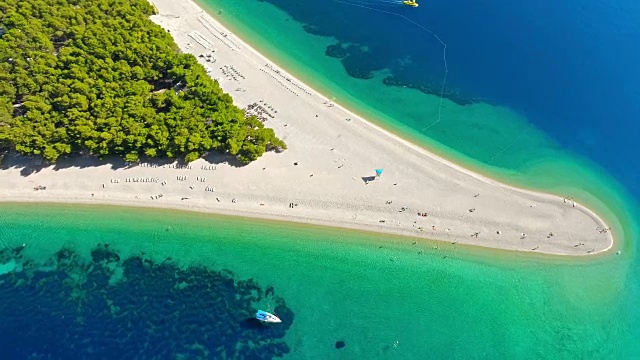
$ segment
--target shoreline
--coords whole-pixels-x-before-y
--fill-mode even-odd
[[[0,205],[13,206],[36,206],[40,205],[57,206],[83,206],[102,209],[106,208],[119,209],[140,209],[151,213],[155,211],[166,212],[174,210],[190,216],[202,215],[211,218],[241,220],[246,219],[272,225],[279,224],[285,226],[293,225],[301,229],[311,229],[311,231],[347,232],[353,234],[377,238],[376,244],[394,245],[399,244],[403,246],[414,245],[427,245],[426,248],[415,247],[418,251],[432,250],[436,251],[451,250],[462,251],[466,254],[481,255],[485,260],[484,255],[493,256],[497,259],[514,259],[517,255],[527,257],[525,258],[551,262],[562,261],[567,264],[574,264],[574,261],[586,261],[602,259],[613,254],[610,249],[590,254],[559,254],[528,251],[491,247],[480,244],[447,242],[440,240],[411,235],[406,233],[372,229],[364,226],[359,227],[350,223],[338,224],[312,219],[302,219],[257,213],[236,211],[215,210],[207,207],[195,207],[167,204],[151,205],[147,203],[135,203],[126,199],[120,200],[112,199],[107,202],[93,199],[79,199],[55,198],[51,197],[36,200],[10,199],[0,201]]]
[[[332,91],[329,87],[307,75],[302,69],[296,69],[293,63],[294,71],[289,70],[289,60],[279,55],[258,41],[253,41],[250,35],[246,35],[228,16],[215,16],[216,9],[202,0],[190,0],[204,12],[217,21],[230,35],[241,34],[243,37],[238,36],[248,49],[265,60],[284,70],[293,78],[306,85],[324,99],[332,102],[344,111],[387,134],[414,147],[428,155],[485,179],[507,186],[534,193],[545,194],[557,198],[564,194],[574,196],[574,192],[578,193],[579,201],[584,204],[586,209],[601,222],[609,225],[614,224],[611,228],[620,232],[624,226],[618,222],[618,218],[611,209],[609,204],[587,192],[585,197],[585,188],[561,185],[567,191],[551,190],[542,190],[535,186],[529,186],[512,179],[509,174],[510,170],[482,162],[457,151],[446,145],[433,140],[428,137],[416,134],[409,128],[405,128],[402,124],[390,125],[384,122],[388,116],[366,106],[361,108],[355,103],[351,104],[352,101],[360,102],[356,99],[348,99],[347,105],[341,105],[342,99],[323,95]],[[621,247],[622,237],[614,236],[612,247]],[[593,163],[599,167],[596,171],[604,171],[600,165]],[[592,161],[586,158],[579,158],[580,161]],[[271,54],[277,61],[270,59]],[[285,66],[278,65],[282,61]],[[592,174],[584,173],[588,177]]]
[[[335,223],[335,220],[324,220],[320,218],[308,218],[303,216],[287,215],[235,209],[216,209],[206,206],[175,202],[167,203],[155,203],[143,202],[137,196],[136,199],[111,197],[107,199],[103,198],[87,197],[87,192],[77,194],[47,195],[37,197],[13,196],[3,195],[0,200],[1,204],[44,204],[108,206],[166,210],[174,210],[212,215],[218,215],[239,218],[248,218],[256,220],[276,221],[284,223],[294,223],[301,225],[321,226],[325,228],[358,231],[378,235],[389,235],[403,237],[409,239],[419,239],[439,243],[444,243],[448,242],[452,245],[460,245],[488,250],[527,252],[533,254],[559,256],[598,255],[607,253],[616,244],[613,237],[608,247],[596,252],[575,254],[545,252],[535,252],[523,249],[502,247],[488,246],[480,243],[451,241],[424,236],[420,233],[408,233],[399,229],[384,227],[377,227],[373,224],[366,224],[344,221]],[[597,219],[597,214],[593,214]]]
[[[189,165],[200,170],[172,168],[167,164],[114,169],[115,165],[96,162],[83,166],[72,163],[47,167],[35,174],[23,175],[19,164],[24,165],[24,159],[19,159],[5,171],[11,174],[0,179],[0,193],[3,202],[39,202],[80,203],[167,208],[287,221],[384,233],[491,248],[559,255],[593,255],[611,250],[615,243],[610,231],[597,232],[607,226],[594,211],[553,195],[510,186],[466,169],[372,123],[328,99],[274,64],[234,35],[192,1],[151,0],[160,13],[151,19],[169,31],[182,51],[194,54],[239,107],[264,109],[266,125],[290,145],[282,154],[268,153],[250,165],[236,168],[228,159],[212,156],[209,162],[201,159]],[[371,173],[377,167],[388,169],[380,178]],[[210,54],[218,61],[212,62],[200,54]],[[43,191],[33,191],[35,185],[49,187]],[[210,185],[207,175],[214,179],[215,187]],[[128,182],[121,178],[146,180]],[[205,193],[194,191],[205,186]]]

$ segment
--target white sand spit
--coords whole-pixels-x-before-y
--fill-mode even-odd
[[[261,159],[241,168],[230,159],[217,155],[198,160],[185,169],[166,164],[119,167],[108,164],[63,163],[26,174],[34,164],[25,164],[23,159],[7,158],[0,177],[0,201],[97,203],[172,208],[285,220],[405,235],[456,243],[551,254],[578,255],[595,254],[612,248],[613,238],[605,223],[592,212],[582,206],[555,196],[515,188],[471,172],[381,129],[323,97],[255,51],[189,0],[152,0],[160,14],[151,18],[170,32],[183,51],[194,54],[239,106],[261,115],[290,148],[281,154],[267,153]],[[384,168],[382,177],[375,177],[375,168]],[[42,185],[46,190],[33,190]]]

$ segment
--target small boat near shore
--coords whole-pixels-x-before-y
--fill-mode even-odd
[[[268,312],[262,310],[258,310],[255,316],[257,320],[259,320],[263,322],[272,323],[282,323],[281,319],[277,316]]]

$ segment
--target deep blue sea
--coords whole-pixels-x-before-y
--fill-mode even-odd
[[[526,2],[502,0],[422,0],[418,8],[403,6],[400,0],[329,0],[303,3],[289,0],[259,0],[274,4],[303,26],[307,32],[324,37],[334,38],[344,49],[341,60],[349,76],[366,78],[377,71],[385,71],[399,84],[429,87],[438,95],[444,72],[441,44],[399,15],[405,16],[438,36],[447,46],[448,75],[445,89],[456,102],[481,101],[508,107],[521,114],[536,127],[548,134],[564,148],[589,158],[602,166],[640,198],[640,151],[636,142],[640,129],[640,1],[618,0],[607,2],[591,0],[558,1],[544,0]]]
[[[447,1],[425,1],[426,11],[416,12],[409,11],[407,16],[423,24],[428,24],[448,44],[449,86],[462,88],[464,93],[508,106],[523,113],[537,126],[552,136],[565,147],[587,156],[607,169],[636,195],[640,197],[640,147],[637,142],[640,135],[640,1],[628,0],[601,1],[587,0],[561,1],[451,0]],[[445,18],[436,14],[456,14]]]
[[[378,359],[469,358],[506,359],[640,359],[640,271],[636,206],[628,217],[624,210],[616,209],[625,232],[620,254],[613,253],[594,259],[550,259],[467,249],[447,244],[439,246],[340,231],[176,212],[118,208],[3,204],[0,213],[0,359],[44,358],[59,359],[205,358]],[[640,199],[640,151],[634,140],[640,135],[640,70],[640,1],[535,1],[421,0],[417,10],[385,0],[304,1],[290,0],[254,0],[235,5],[259,11],[260,1],[275,4],[310,32],[341,46],[332,54],[350,76],[365,78],[379,71],[396,83],[438,93],[443,74],[442,45],[399,16],[356,7],[363,5],[403,15],[438,35],[447,45],[447,97],[461,104],[481,100],[519,112],[563,146],[600,164]],[[285,320],[281,327],[266,326],[251,319],[257,309],[274,310]],[[268,24],[264,15],[255,26]]]

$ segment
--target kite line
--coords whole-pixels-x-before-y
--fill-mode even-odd
[[[400,17],[431,34],[443,47],[443,58],[444,66],[445,70],[441,86],[440,96],[438,110],[438,115],[436,120],[432,123],[421,130],[423,132],[429,129],[441,121],[442,115],[442,108],[444,96],[444,92],[447,79],[448,71],[448,67],[447,63],[446,54],[447,44],[434,32],[411,19],[403,15],[393,12],[375,8],[357,3],[352,3],[340,0],[333,0],[336,2],[344,4],[358,7],[392,15]]]
[[[361,2],[366,0],[351,0],[352,2],[341,0],[333,0],[333,1],[344,4],[366,9],[399,17],[409,22],[425,31],[435,38],[443,47],[444,74],[441,86],[439,103],[438,108],[438,114],[437,119],[425,127],[420,131],[423,133],[430,129],[442,120],[442,109],[444,97],[444,92],[448,74],[448,67],[446,55],[447,45],[436,33],[404,15],[394,12],[372,7],[364,4]],[[490,162],[493,162],[505,152],[510,149],[524,136],[534,127],[533,123],[529,123],[529,126],[517,136],[506,146],[499,150],[490,158]],[[405,2],[401,0],[377,0],[380,5],[401,5]]]

